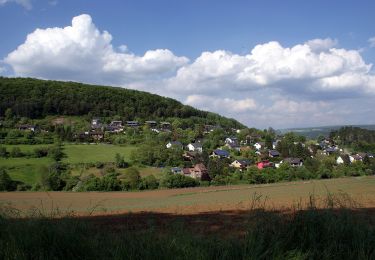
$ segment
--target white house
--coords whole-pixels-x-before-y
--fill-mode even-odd
[[[166,145],[166,149],[167,147],[168,149],[172,147],[179,148],[183,149],[182,148],[183,146],[181,142],[177,141],[170,141],[172,142],[168,142]]]
[[[190,151],[202,153],[203,151],[202,144],[198,143],[189,143],[187,146],[188,150]]]
[[[260,150],[262,148],[262,144],[258,142],[253,145],[255,148],[255,149]]]
[[[336,162],[339,166],[339,164],[343,164],[344,162],[343,158],[340,156],[336,159]]]

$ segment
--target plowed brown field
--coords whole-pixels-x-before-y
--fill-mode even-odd
[[[244,185],[209,187],[132,192],[4,192],[0,193],[0,207],[8,206],[18,209],[23,213],[37,212],[48,215],[52,212],[59,212],[63,215],[72,212],[77,215],[107,215],[145,212],[183,214],[193,214],[205,212],[212,212],[236,210],[245,210],[250,208],[256,196],[258,203],[264,203],[267,208],[285,209],[297,204],[305,204],[312,194],[317,200],[327,198],[327,193],[340,194],[345,194],[360,204],[361,207],[375,207],[375,176],[367,177],[346,178],[325,180],[317,180],[283,183],[259,185]]]

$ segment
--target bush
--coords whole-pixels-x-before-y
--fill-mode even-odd
[[[124,174],[120,176],[120,178],[122,181],[122,190],[131,190],[138,189],[140,184],[141,179],[139,171],[136,168],[132,167],[127,169],[126,170]]]
[[[157,189],[159,186],[159,182],[154,175],[150,175],[141,179],[140,186],[139,184],[139,189],[143,190],[146,189]]]
[[[190,187],[194,187],[199,185],[199,182],[196,180],[190,177],[182,175],[183,174],[175,174],[169,173],[165,175],[162,181],[162,186],[169,188],[179,188]]]

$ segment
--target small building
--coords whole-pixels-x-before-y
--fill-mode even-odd
[[[201,143],[191,143],[187,145],[187,147],[189,151],[202,153],[203,152],[203,148]]]
[[[206,168],[204,164],[200,163],[195,165],[191,168],[185,168],[182,170],[184,175],[195,179],[204,180],[210,180],[210,179],[207,168]]]
[[[110,125],[108,126],[120,128],[123,127],[122,122],[123,121],[114,120],[116,121],[111,121]]]
[[[261,148],[265,146],[264,142],[258,142],[253,145],[256,150],[258,150],[263,149]]]
[[[150,121],[145,121],[145,125],[149,126],[151,128],[156,128],[157,126],[157,122],[156,121],[148,120]]]
[[[171,170],[172,173],[175,174],[183,174],[183,172],[181,168],[177,167],[172,167]]]
[[[225,145],[229,148],[229,149],[234,150],[239,152],[241,150],[240,146],[236,143],[229,143]]]
[[[238,139],[235,137],[228,137],[225,139],[225,143],[228,144],[237,144],[238,143]]]
[[[18,129],[21,130],[25,130],[23,131],[28,130],[34,132],[36,131],[36,126],[34,125],[26,124],[22,124],[24,125],[19,125]]]
[[[93,140],[98,141],[103,141],[104,139],[104,135],[106,134],[102,131],[91,131],[89,134],[89,135]]]
[[[341,157],[343,156],[338,156],[337,160],[336,158],[336,162],[339,166],[339,164],[343,164],[344,162],[343,158]]]
[[[268,160],[262,160],[264,161],[257,162],[257,168],[260,169],[268,168],[272,168],[274,167],[274,163],[273,163]]]
[[[283,164],[284,162],[289,164],[294,167],[298,167],[303,165],[303,160],[300,158],[286,158],[283,160]]]
[[[251,163],[251,161],[246,159],[242,160],[236,160],[231,163],[230,166],[237,169],[241,170],[241,171],[249,167]]]
[[[172,129],[171,124],[170,122],[161,122],[160,125],[160,129],[164,131],[165,130],[170,130]]]
[[[166,144],[166,148],[170,149],[171,148],[175,148],[182,149],[183,147],[182,143],[178,141],[171,141]]]
[[[269,150],[269,157],[274,158],[280,157],[280,153],[276,150]]]
[[[96,118],[94,118],[93,120],[92,118],[91,124],[91,128],[93,129],[97,129],[102,127],[102,125],[100,119]]]
[[[330,155],[335,153],[336,151],[337,153],[337,149],[334,147],[328,147],[324,149],[323,153],[326,155]]]
[[[139,122],[137,121],[126,121],[126,126],[129,127],[138,127],[139,126]]]
[[[211,156],[213,157],[222,158],[230,158],[230,153],[228,151],[219,149],[215,149],[217,150],[214,150]]]
[[[362,161],[363,159],[360,155],[357,154],[349,156],[350,161],[351,163],[356,162]]]

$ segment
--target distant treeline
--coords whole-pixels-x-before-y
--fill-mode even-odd
[[[343,127],[336,131],[332,131],[330,134],[330,138],[334,139],[336,141],[340,144],[345,146],[349,146],[359,151],[364,151],[368,152],[370,151],[375,152],[375,130],[370,130],[357,127],[347,126],[348,127]]]
[[[72,82],[48,81],[29,78],[8,78],[0,77],[0,116],[4,116],[6,109],[10,108],[16,116],[32,118],[41,118],[51,115],[68,115],[75,116],[90,115],[100,117],[110,117],[119,116],[125,120],[133,120],[136,118],[142,120],[148,120],[170,118],[193,119],[195,123],[219,125],[224,127],[243,128],[244,126],[236,120],[226,118],[214,113],[199,110],[192,107],[184,105],[174,99],[162,97],[157,95],[135,90],[120,88],[90,85]]]

